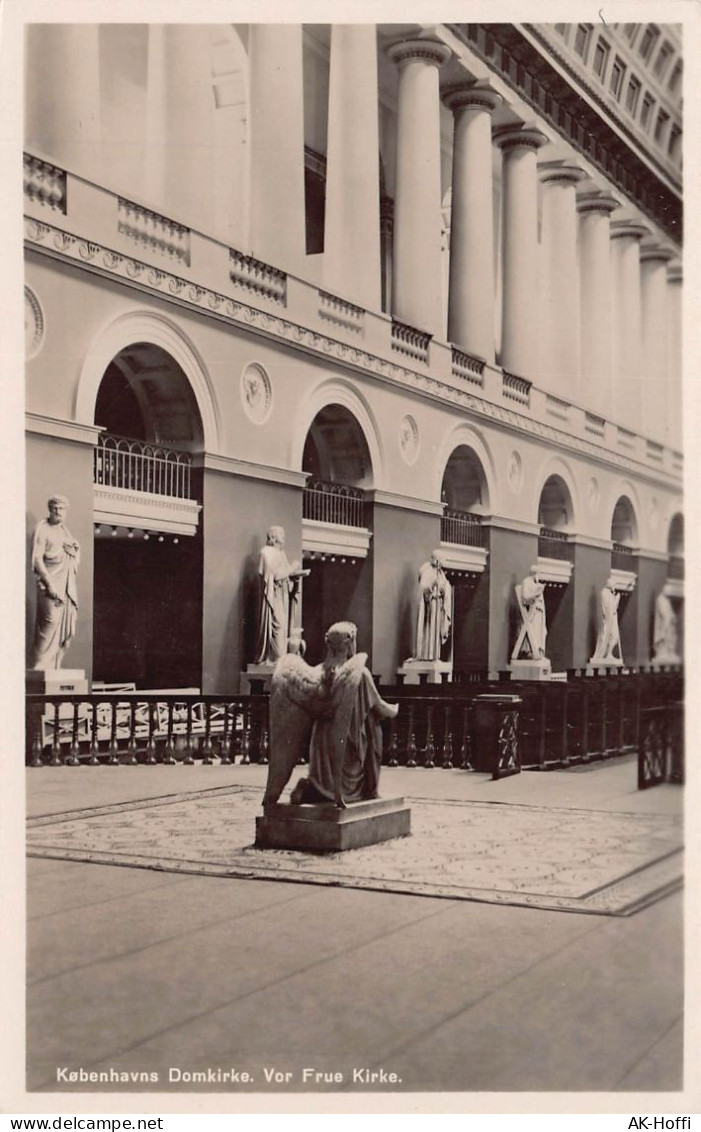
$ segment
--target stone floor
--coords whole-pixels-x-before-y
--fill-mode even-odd
[[[490,1092],[610,1093],[605,1111],[630,1111],[630,1092],[668,1093],[647,1101],[645,1111],[690,1112],[682,1088],[683,966],[682,896],[679,892],[625,919],[272,881],[188,876],[69,861],[28,860],[28,1090],[36,1096],[53,1091],[141,1092],[140,1108],[159,1109],[144,1093],[198,1092],[241,1097],[246,1093],[340,1093],[349,1112],[354,1092],[384,1092],[397,1100],[415,1091],[433,1093],[432,1108],[461,1092],[472,1093],[475,1110]],[[453,770],[385,769],[383,794],[628,812],[680,813],[683,791],[669,785],[638,793],[634,760],[619,760],[579,772],[526,773],[494,783],[486,777]],[[45,768],[27,771],[28,812],[35,816],[235,784],[263,787],[264,767]],[[65,1083],[61,1070],[158,1073],[158,1083]],[[233,1069],[240,1079],[192,1083],[185,1074]]]

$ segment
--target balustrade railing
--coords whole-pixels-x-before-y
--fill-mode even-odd
[[[530,381],[504,371],[502,375],[502,391],[505,398],[515,401],[526,406],[530,406],[530,400],[532,384]]]
[[[393,319],[391,329],[391,348],[424,363],[428,362],[429,347],[432,335],[421,331],[409,325]]]
[[[640,727],[640,738],[638,754],[638,788],[642,790],[667,782],[683,785],[685,779],[684,754],[683,704],[678,701],[659,706],[646,708],[641,712]]]
[[[605,434],[605,427],[606,423],[605,419],[590,413],[585,413],[585,422],[584,427],[586,432],[602,440]]]
[[[538,540],[538,557],[574,562],[574,546],[569,542],[567,533],[558,530],[541,527]]]
[[[94,485],[185,499],[191,499],[191,468],[192,460],[189,454],[172,450],[144,441],[125,438],[103,433],[99,437],[94,453]]]
[[[229,249],[229,275],[232,283],[251,292],[258,294],[268,299],[285,306],[287,301],[287,276],[285,272],[266,263],[244,254],[234,249]]]
[[[118,231],[128,239],[179,264],[190,265],[190,229],[142,206],[121,197],[118,200]]]
[[[309,480],[303,491],[303,518],[320,522],[344,526],[361,528],[365,527],[365,495],[361,489],[348,485],[315,480]]]
[[[482,515],[451,509],[447,509],[441,517],[441,541],[466,546],[485,548],[486,532],[482,524]]]
[[[27,752],[29,765],[36,767],[89,764],[192,764],[197,760],[203,763],[267,762],[269,749],[268,709],[266,696],[246,696],[228,697],[153,692],[108,694],[99,692],[86,695],[27,695]]]
[[[614,542],[612,547],[611,556],[611,568],[630,572],[636,572],[636,559],[633,548],[626,544]]]
[[[319,290],[319,315],[323,318],[357,332],[362,330],[365,314],[364,309],[350,302],[323,290]]]
[[[65,214],[67,210],[66,183],[66,173],[61,169],[25,152],[23,162],[24,184],[24,195],[31,201]]]
[[[481,359],[473,356],[453,345],[451,349],[452,357],[452,375],[467,382],[483,387],[485,362]]]

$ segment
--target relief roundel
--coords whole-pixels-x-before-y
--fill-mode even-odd
[[[414,418],[409,415],[405,415],[400,422],[399,440],[402,457],[407,464],[411,465],[416,461],[419,449],[419,435],[418,426]]]
[[[257,363],[249,363],[241,375],[241,399],[244,410],[249,419],[256,424],[263,424],[269,417],[272,406],[272,389],[270,379],[264,368]]]
[[[24,286],[25,310],[24,318],[25,324],[25,349],[27,358],[32,358],[39,352],[44,334],[44,319],[41,305],[36,295],[28,286]]]
[[[511,489],[515,494],[519,494],[523,485],[523,471],[522,460],[518,452],[514,450],[510,455],[507,468],[507,473],[508,479]]]

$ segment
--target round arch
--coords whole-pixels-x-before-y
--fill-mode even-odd
[[[539,514],[544,491],[549,482],[555,481],[561,489],[562,500],[566,508],[566,521],[561,527],[572,533],[578,531],[581,520],[581,508],[577,480],[569,463],[560,457],[550,457],[534,477],[534,488],[529,510],[534,517],[534,521],[539,521]],[[546,526],[554,526],[558,524],[545,523]]]
[[[499,514],[499,503],[496,470],[493,457],[480,431],[468,423],[460,422],[451,429],[444,439],[438,450],[433,472],[430,498],[440,501],[444,475],[450,459],[455,450],[461,447],[470,448],[474,453],[481,467],[486,497],[481,504],[481,511],[485,514]]]
[[[679,509],[671,514],[667,534],[667,552],[671,557],[684,558],[684,515]]]
[[[290,446],[290,467],[295,470],[302,470],[304,449],[308,433],[317,415],[324,409],[334,404],[341,405],[355,418],[363,434],[369,452],[371,467],[371,486],[376,489],[382,485],[384,462],[380,433],[375,417],[366,401],[349,383],[336,379],[328,379],[312,390],[301,406],[294,425]]]
[[[637,547],[641,544],[640,514],[641,510],[638,497],[633,485],[627,482],[617,484],[609,499],[607,535],[615,542]],[[629,528],[628,534],[625,530],[627,524]]]
[[[107,367],[122,350],[141,342],[151,343],[162,348],[179,365],[189,382],[201,415],[205,451],[216,453],[220,452],[221,414],[204,363],[196,349],[178,327],[165,317],[154,312],[134,311],[123,313],[103,327],[95,336],[90,344],[78,381],[74,405],[74,417],[78,423],[93,425],[98,391]]]

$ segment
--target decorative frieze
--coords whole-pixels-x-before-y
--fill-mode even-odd
[[[118,201],[118,230],[126,239],[146,248],[151,252],[169,259],[176,263],[190,265],[190,229],[144,207],[120,197]]]
[[[54,258],[76,263],[83,268],[157,295],[224,321],[288,343],[292,347],[335,359],[341,364],[434,399],[445,405],[452,405],[481,419],[497,421],[515,432],[537,437],[551,445],[638,474],[645,468],[639,461],[548,424],[528,417],[516,409],[489,401],[473,392],[456,388],[426,373],[412,369],[350,343],[339,341],[273,313],[260,310],[208,288],[201,287],[171,273],[157,270],[132,258],[102,247],[91,263],[80,252],[88,247],[87,241],[71,237],[48,225],[27,217],[25,221],[25,238],[30,246]],[[655,474],[657,478],[665,472],[661,467]],[[516,377],[530,388],[531,383]]]
[[[24,194],[29,201],[65,214],[67,210],[66,175],[65,171],[25,152],[23,161],[24,181]]]
[[[234,249],[230,249],[229,256],[229,273],[231,281],[237,286],[260,295],[276,303],[286,306],[287,296],[287,276],[285,272],[252,257],[244,255]]]

